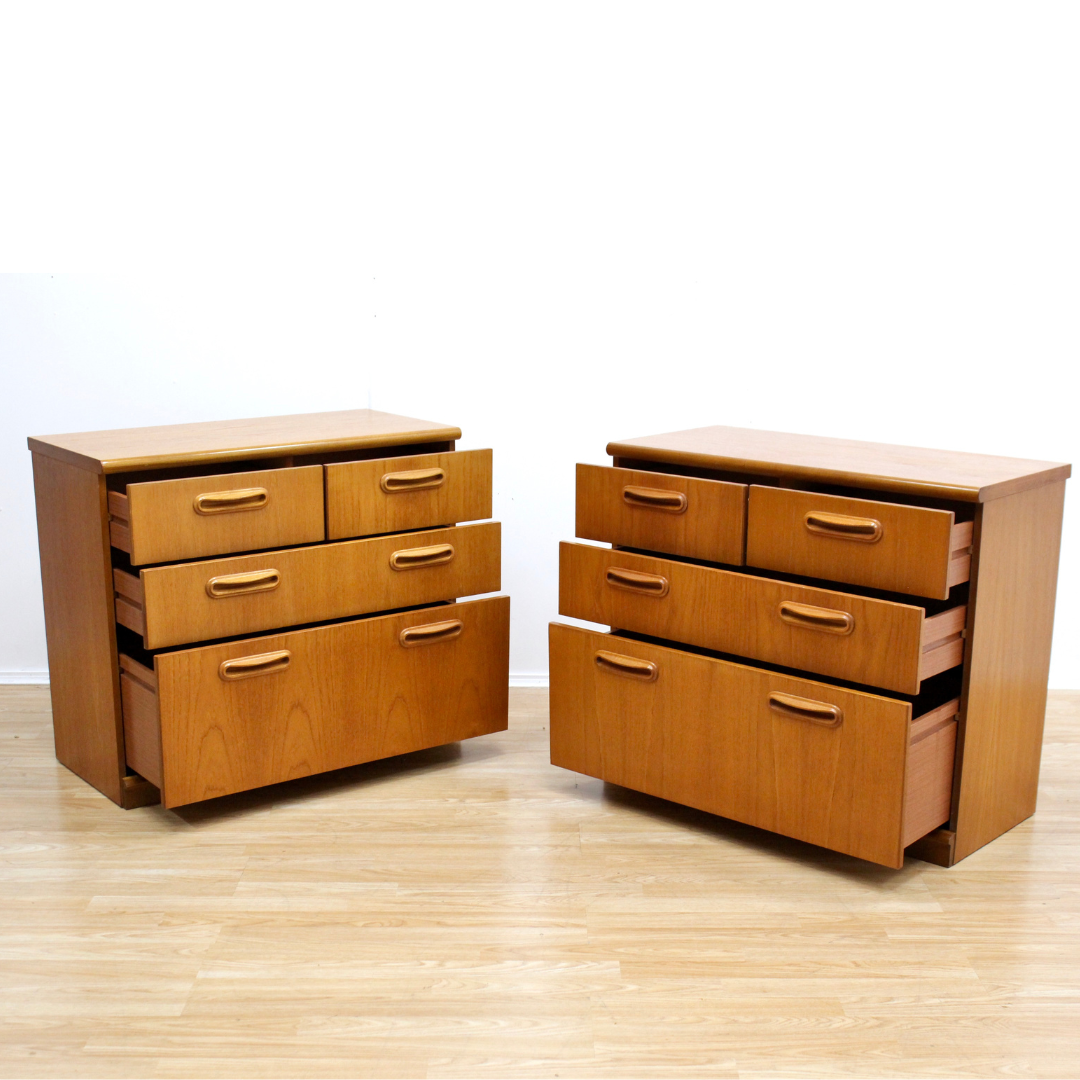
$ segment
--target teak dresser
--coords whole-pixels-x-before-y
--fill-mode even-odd
[[[454,451],[458,428],[365,410],[31,438],[57,759],[127,809],[161,800],[167,808],[506,729],[507,723],[509,598],[458,599],[500,589],[500,524],[457,524],[491,517],[491,450]]]
[[[555,623],[550,628],[551,760],[556,765],[891,867],[901,867],[906,849],[923,859],[950,866],[1031,815],[1035,810],[1067,465],[718,427],[610,443],[615,467],[577,466],[576,536],[613,546],[561,545],[559,613],[613,628],[608,633]]]

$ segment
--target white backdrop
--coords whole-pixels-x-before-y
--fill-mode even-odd
[[[9,269],[79,271],[0,278],[0,680],[44,679],[46,664],[27,434],[367,406],[462,426],[464,447],[495,448],[495,515],[504,522],[504,588],[513,598],[511,670],[520,681],[544,676],[547,624],[557,609],[557,541],[573,536],[573,462],[601,462],[609,439],[719,423],[1076,462],[1080,455],[1076,412],[1080,228],[1078,16],[1071,5],[764,5],[324,5],[32,6],[0,15],[0,101],[7,102],[0,181],[0,259]],[[1080,687],[1080,543],[1076,492],[1068,494],[1051,686]]]

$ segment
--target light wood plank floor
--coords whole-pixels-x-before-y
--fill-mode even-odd
[[[154,808],[123,812],[55,763],[46,690],[6,687],[0,694],[0,904],[0,1075],[60,1077],[442,1077],[1077,1076],[1080,1066],[1080,693],[1054,693],[1049,711],[1040,808],[1036,817],[949,871],[912,860],[895,873],[571,774],[548,765],[545,692],[513,690],[510,732],[173,813]]]

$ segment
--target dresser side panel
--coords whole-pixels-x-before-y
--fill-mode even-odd
[[[102,475],[35,453],[33,459],[38,533],[56,754],[59,761],[117,803],[122,804],[122,777],[125,770],[110,562],[105,480]]]
[[[1030,816],[1035,810],[1040,762],[1056,592],[1065,482],[1061,481],[988,502],[981,509],[973,589],[965,717],[962,734],[959,795],[956,814],[955,861],[960,860]]]

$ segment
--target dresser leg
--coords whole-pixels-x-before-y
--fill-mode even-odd
[[[955,861],[955,843],[956,835],[954,831],[947,829],[941,828],[935,830],[911,844],[905,850],[905,855],[914,857],[923,861],[945,867],[951,867]]]
[[[132,809],[150,805],[155,805],[161,803],[161,794],[159,789],[152,783],[137,774],[128,774],[122,778],[122,805],[124,809]]]

